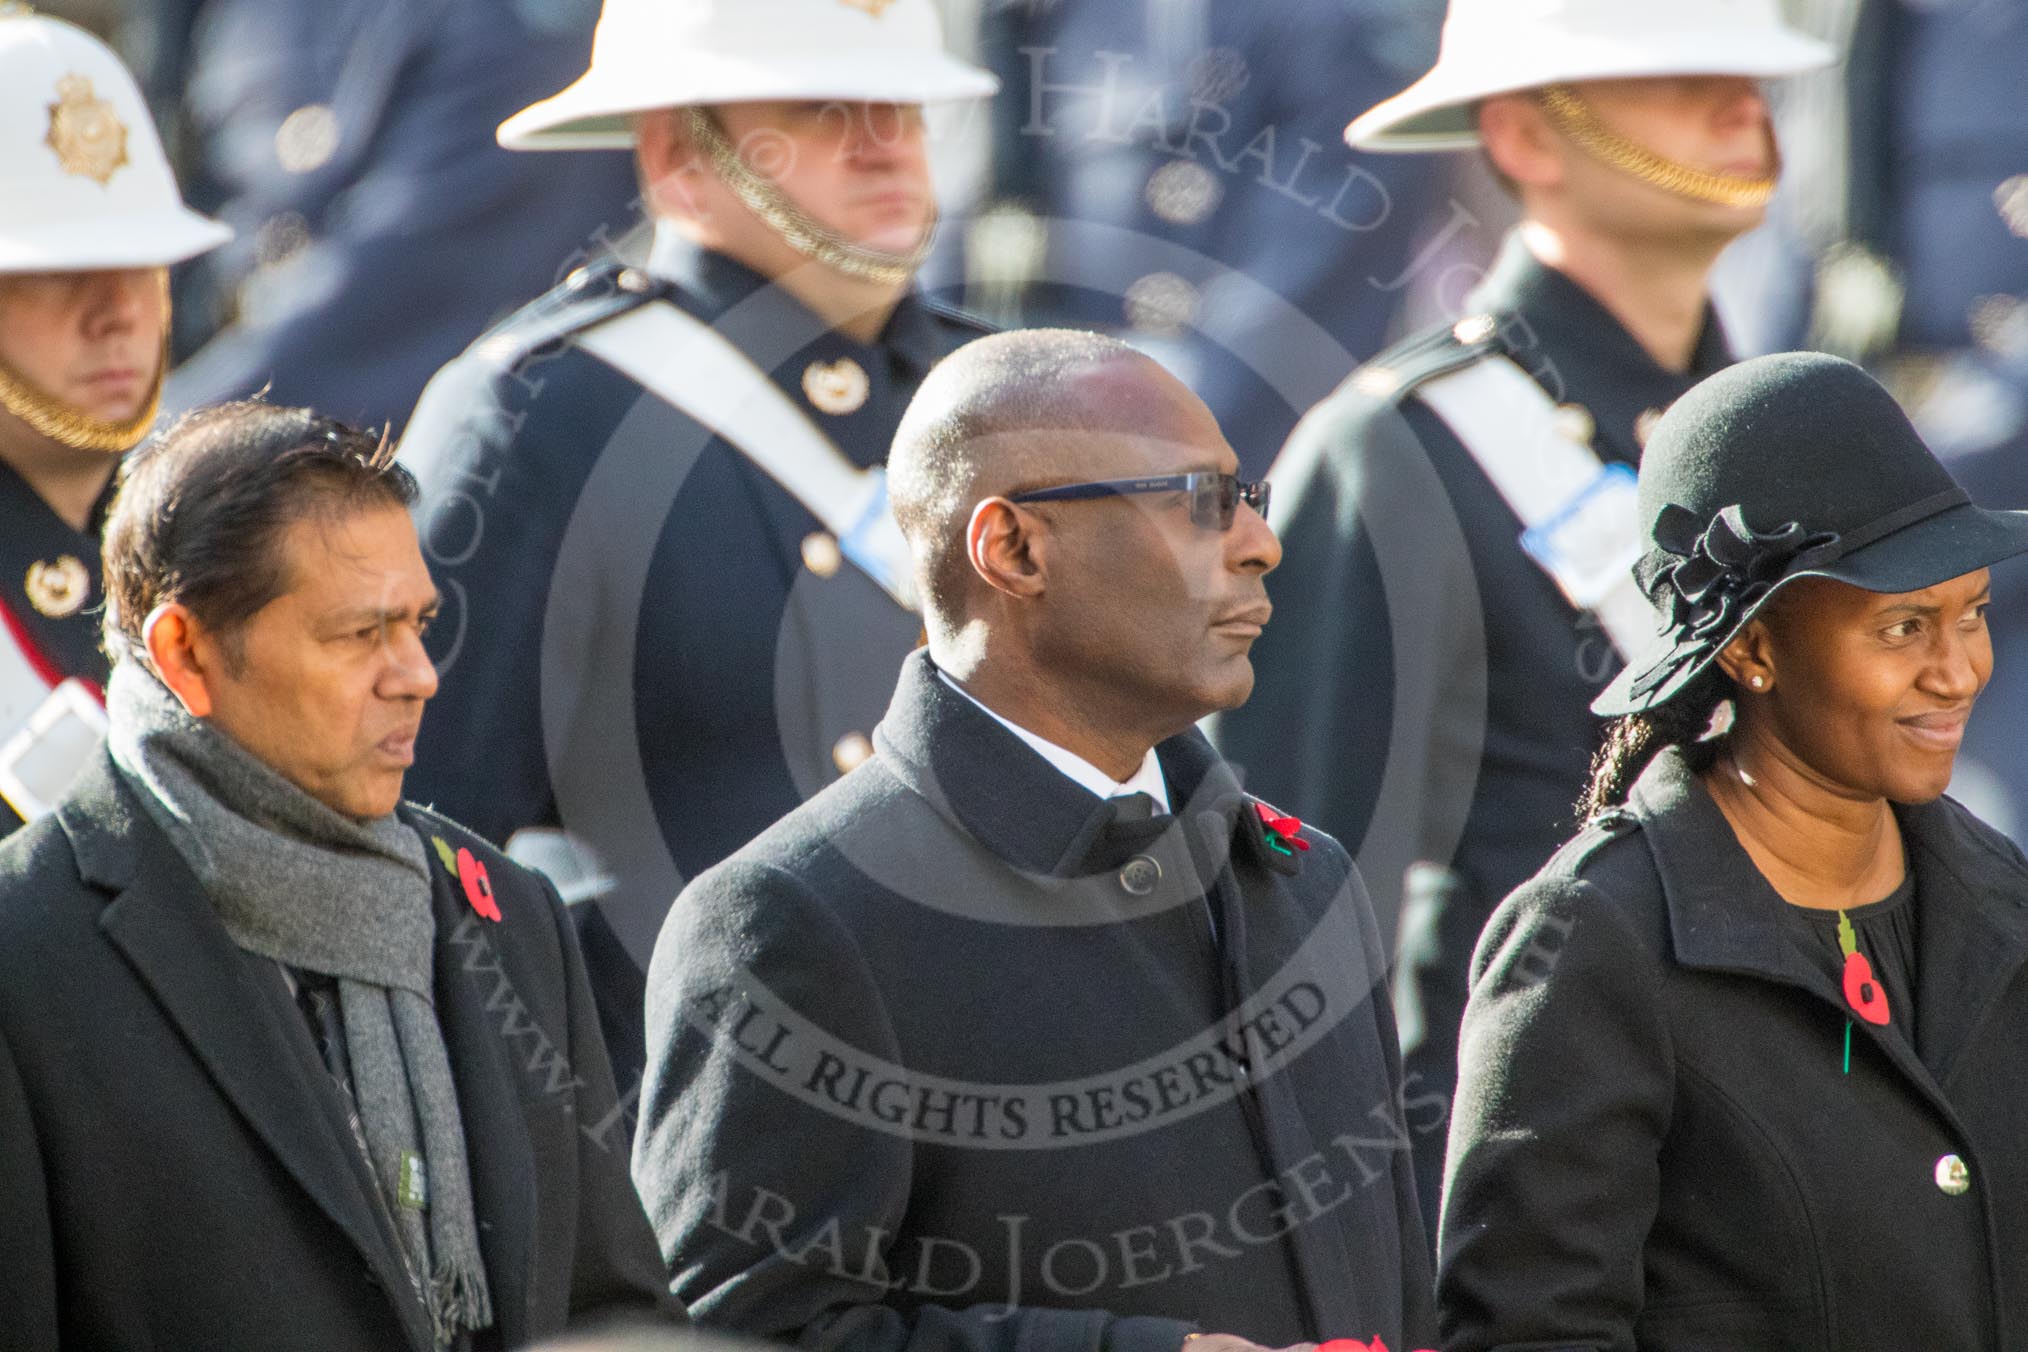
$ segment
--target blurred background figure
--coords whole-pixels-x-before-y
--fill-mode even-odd
[[[101,42],[73,25],[0,2],[0,836],[50,810],[96,749],[105,721],[100,699],[108,670],[97,638],[103,603],[99,545],[110,487],[121,458],[155,426],[167,360],[169,267],[223,244],[231,232],[185,208],[136,81]]]
[[[1763,221],[1782,163],[1762,84],[1833,63],[1834,49],[1783,25],[1773,3],[1678,5],[1664,18],[1570,1],[1521,9],[1504,0],[1452,0],[1440,59],[1422,81],[1353,121],[1347,138],[1378,152],[1474,151],[1497,167],[1523,211],[1491,275],[1470,293],[1470,317],[1391,346],[1305,419],[1274,469],[1285,563],[1270,585],[1278,614],[1256,648],[1259,679],[1249,703],[1222,716],[1215,737],[1260,792],[1353,844],[1386,931],[1401,935],[1396,1000],[1411,1089],[1449,1093],[1469,960],[1488,915],[1566,840],[1600,733],[1588,705],[1655,622],[1630,573],[1635,547],[1634,468],[1653,425],[1676,399],[1733,359],[1706,280],[1723,250]],[[1425,1212],[1435,1213],[1445,1135],[1427,1128],[1414,1144]]]
[[[1006,92],[995,106],[991,200],[970,235],[968,302],[1001,324],[1086,326],[1119,334],[1172,367],[1216,412],[1250,475],[1265,471],[1301,413],[1383,344],[1414,275],[1408,264],[1447,180],[1424,165],[1354,153],[1340,139],[1346,119],[1401,89],[1434,59],[1443,0],[1124,0],[1082,5],[1054,0],[988,0],[981,15],[981,57],[1001,75]],[[1295,374],[1304,391],[1294,402],[1264,379],[1262,372]]]
[[[2028,506],[2028,104],[2018,86],[2028,62],[2028,7],[2011,0],[1800,0],[1797,16],[1818,35],[1850,47],[1845,67],[1801,82],[1784,120],[1794,172],[1764,238],[1743,251],[1721,297],[1744,352],[1817,348],[1862,361],[1894,392],[1925,437],[1978,502],[1995,508]],[[2015,561],[1994,569],[1996,675],[1974,718],[1951,791],[2018,842],[2028,839],[2028,762],[2017,753],[2028,737],[2028,568]]]
[[[497,318],[627,232],[635,220],[633,171],[625,155],[524,158],[498,148],[493,133],[505,116],[571,79],[588,57],[595,0],[131,0],[86,8],[118,13],[117,37],[136,54],[152,98],[170,126],[194,202],[237,227],[239,240],[185,280],[179,291],[178,354],[189,358],[172,381],[167,402],[177,410],[266,388],[276,401],[317,406],[356,422],[379,425],[404,419],[431,373]]]
[[[631,151],[655,218],[652,247],[636,266],[609,260],[581,269],[476,343],[431,382],[400,443],[422,483],[423,545],[448,602],[432,648],[444,687],[418,748],[418,794],[552,874],[573,901],[621,1084],[637,1081],[644,1049],[642,972],[673,897],[693,878],[868,756],[898,668],[923,631],[907,578],[907,547],[887,510],[883,464],[903,409],[932,365],[982,331],[973,321],[927,302],[914,282],[939,225],[924,109],[990,97],[993,76],[949,54],[929,0],[608,0],[583,77],[502,123],[500,142],[542,160]]]

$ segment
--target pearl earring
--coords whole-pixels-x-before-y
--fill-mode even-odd
[[[1749,683],[1752,688],[1757,691],[1763,689],[1766,684],[1766,679],[1764,675],[1757,674],[1752,676]]]

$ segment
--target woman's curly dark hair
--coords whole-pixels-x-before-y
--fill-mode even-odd
[[[1718,739],[1704,739],[1718,708],[1733,696],[1732,684],[1715,662],[1665,703],[1648,711],[1619,718],[1608,725],[1604,742],[1592,761],[1590,781],[1575,810],[1581,823],[1622,805],[1634,782],[1657,755],[1670,746],[1684,747],[1694,770],[1705,770],[1718,754]]]

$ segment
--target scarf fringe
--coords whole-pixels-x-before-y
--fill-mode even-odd
[[[460,1330],[475,1331],[491,1326],[494,1318],[486,1285],[482,1278],[460,1267],[440,1264],[430,1281],[429,1310],[434,1336],[441,1347],[455,1343]]]

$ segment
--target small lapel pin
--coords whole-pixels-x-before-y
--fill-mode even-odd
[[[426,1210],[428,1206],[428,1192],[426,1167],[422,1156],[412,1151],[403,1151],[401,1155],[397,1183],[397,1198],[401,1206],[407,1209],[418,1211]]]

